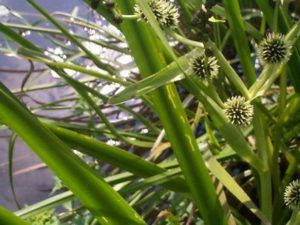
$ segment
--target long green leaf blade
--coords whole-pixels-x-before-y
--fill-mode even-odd
[[[146,161],[139,157],[131,153],[125,151],[117,147],[108,145],[99,141],[97,141],[85,135],[79,134],[73,131],[59,127],[49,124],[44,124],[56,135],[73,148],[77,148],[85,154],[89,155],[109,163],[120,168],[128,171],[132,173],[137,176],[146,177],[153,176],[165,172],[166,170],[150,162]],[[165,184],[166,187],[172,190],[185,193],[189,192],[184,181],[184,180],[177,178]]]
[[[133,96],[138,97],[148,93],[170,82],[177,81],[184,78],[184,75],[182,74],[182,70],[178,68],[178,63],[185,72],[189,69],[189,59],[197,54],[202,50],[196,49],[178,59],[177,62],[173,62],[158,72],[152,75],[147,77],[140,81],[127,87],[120,93],[112,97],[109,101],[110,103],[115,104],[123,102],[133,97]]]
[[[0,86],[0,96],[1,100],[0,107],[0,117],[2,121],[16,132],[31,148],[63,181],[75,194],[89,210],[91,210],[101,223],[110,225],[116,225],[124,222],[130,224],[146,224],[120,195],[113,190],[109,185],[92,170],[77,157],[72,153],[70,149],[46,128],[19,102],[2,83]]]
[[[0,224],[7,225],[29,225],[29,224],[25,222],[6,209],[2,207],[0,207]]]
[[[252,62],[250,54],[250,50],[248,42],[245,31],[245,29],[238,0],[223,0],[223,2],[226,12],[227,17],[230,27],[231,32],[241,63],[243,69],[243,73],[244,73],[247,79],[249,85],[253,84],[253,83],[256,79],[255,71]]]
[[[206,168],[194,136],[191,129],[177,91],[172,83],[153,92],[152,96],[156,111],[165,129],[186,180],[192,193],[193,198],[199,208],[200,213],[208,225],[228,224],[227,223],[224,213],[217,196],[211,179]],[[132,21],[125,21],[121,24],[121,28],[128,42],[140,71],[142,76],[146,77],[157,72],[166,66],[166,61],[163,56],[166,55],[170,56],[170,50],[157,28],[157,23],[151,23],[155,28],[156,34],[154,34],[152,29],[141,22],[139,23]],[[134,2],[130,2],[120,0],[116,1],[123,14],[132,14],[133,10]],[[140,1],[143,10],[147,10],[147,18],[154,18],[152,13],[145,1]],[[159,42],[156,35],[159,35],[164,42]],[[168,48],[167,53],[161,50]],[[163,49],[159,47],[164,46]]]

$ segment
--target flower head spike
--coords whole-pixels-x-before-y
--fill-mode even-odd
[[[240,127],[244,126],[249,125],[252,120],[253,116],[253,107],[244,97],[238,96],[234,96],[226,101],[225,103],[225,107],[224,111],[226,115],[232,124],[233,124]]]
[[[284,197],[284,203],[291,209],[299,209],[300,207],[300,180],[295,180],[291,182],[290,182],[288,186],[285,188]]]
[[[165,10],[165,23],[163,24],[162,25],[166,27],[176,27],[179,22],[178,17],[179,19],[179,13],[177,8],[172,4],[168,2],[166,2],[167,4],[167,8]]]
[[[291,54],[291,47],[290,43],[285,40],[285,36],[281,34],[275,33],[269,33],[266,38],[262,41],[261,42],[258,47],[258,55],[262,63],[270,64],[274,64],[287,61],[289,58]]]
[[[162,26],[169,27],[177,26],[178,22],[179,14],[178,9],[171,3],[165,0],[148,0],[148,4],[152,11],[156,19]],[[141,9],[138,5],[135,5],[134,10],[135,10],[135,14],[139,16],[144,21],[148,22],[147,18]]]
[[[162,1],[154,0],[150,0],[148,3],[148,4],[152,11],[157,21],[161,23],[165,23],[165,14],[163,12],[163,3]],[[140,16],[140,19],[145,21],[148,22],[148,20],[144,13],[140,7],[140,6],[136,4],[134,8],[135,12],[135,14]]]
[[[194,58],[191,62],[191,68],[193,72],[201,78],[204,79],[212,79],[217,77],[219,70],[219,66],[216,58],[214,57],[207,57],[204,53]]]

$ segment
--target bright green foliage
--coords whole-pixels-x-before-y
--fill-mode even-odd
[[[0,225],[27,225],[21,218],[33,225],[95,225],[99,224],[116,225],[145,225],[177,225],[181,224],[234,225],[260,224],[269,225],[296,225],[299,218],[299,182],[291,180],[299,176],[300,151],[299,136],[300,126],[299,65],[299,41],[300,31],[299,10],[296,1],[251,1],[225,0],[213,1],[117,0],[83,0],[98,14],[107,26],[78,17],[75,9],[72,14],[59,12],[52,14],[40,6],[36,0],[26,0],[39,14],[38,19],[31,24],[23,19],[23,13],[10,9],[18,23],[0,23],[0,29],[5,41],[0,51],[7,55],[22,58],[32,65],[26,76],[20,76],[22,87],[18,90],[9,90],[4,84],[0,84],[0,121],[4,128],[13,130],[9,143],[9,179],[15,201],[20,193],[15,193],[13,170],[15,144],[19,136],[29,147],[55,174],[56,185],[50,198],[21,209],[14,214],[0,207]],[[65,87],[56,100],[30,102],[26,97],[38,91],[46,92]],[[24,30],[29,30],[50,41],[46,43],[33,43],[25,34],[21,35]],[[54,83],[38,84],[44,76],[59,76]],[[44,67],[42,71],[36,70],[38,63]],[[56,111],[68,116],[57,117]],[[45,21],[52,26],[46,28]]]

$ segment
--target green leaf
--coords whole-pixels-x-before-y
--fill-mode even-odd
[[[108,145],[99,141],[97,141],[85,135],[79,134],[73,131],[59,127],[49,124],[45,124],[52,132],[69,145],[73,148],[77,148],[79,150],[83,153],[94,157],[98,159],[109,163],[120,168],[130,172],[137,176],[146,177],[153,176],[165,172],[166,170],[133,154],[123,150],[117,147]],[[184,180],[178,178],[166,183],[164,186],[172,190],[184,193],[188,193],[188,191]]]
[[[212,157],[207,161],[207,165],[209,169],[212,173],[227,189],[229,191],[241,202],[252,212],[259,218],[260,218],[262,222],[266,225],[271,225],[270,221],[266,218],[266,217],[257,207],[247,194],[238,184],[232,177],[222,166],[214,157]]]
[[[245,31],[245,29],[243,19],[241,15],[241,12],[238,0],[224,0],[221,2],[223,2],[226,12],[227,17],[230,27],[232,37],[240,59],[243,70],[243,72],[245,75],[247,79],[249,85],[253,84],[253,83],[256,79],[256,77],[254,67],[252,63],[248,41]]]
[[[183,173],[192,194],[193,199],[196,203],[202,216],[208,225],[227,224],[226,218],[217,196],[211,179],[205,166],[193,133],[187,119],[185,112],[174,84],[169,84],[158,89],[151,93],[155,110],[159,117],[170,141],[175,154],[178,160]],[[166,42],[157,22],[154,18],[153,14],[146,1],[139,1],[140,4],[150,22],[152,29],[143,22],[129,21],[125,21],[121,24],[121,28],[126,38],[141,73],[142,77],[146,77],[157,72],[166,66],[166,58],[163,56],[168,56],[167,61],[169,63],[176,58],[171,52],[170,47]],[[118,0],[116,2],[123,14],[132,14],[133,10],[134,2]],[[157,41],[158,36],[162,42]]]
[[[105,81],[111,82],[118,83],[125,86],[130,84],[130,82],[127,82],[119,78],[114,78],[114,77],[110,75],[106,75],[94,70],[88,69],[82,66],[76,65],[69,62],[55,62],[47,58],[44,54],[40,53],[40,51],[34,51],[30,49],[24,48],[19,48],[17,52],[20,55],[30,60],[43,63],[49,66],[50,66],[61,69],[69,69],[75,71],[98,78]]]
[[[133,97],[138,97],[146,94],[162,86],[171,82],[174,82],[185,78],[184,74],[182,74],[182,70],[185,72],[189,69],[189,60],[204,50],[200,49],[196,49],[183,56],[178,59],[177,62],[173,62],[158,72],[152,75],[145,78],[138,82],[127,87],[121,92],[114,96],[109,99],[110,104],[117,104],[123,102],[132,98]],[[178,63],[182,69],[178,69]]]
[[[36,51],[40,51],[40,49],[29,41],[24,38],[20,35],[15,32],[6,26],[1,23],[0,24],[0,32],[4,33],[5,35],[18,43],[22,46]]]
[[[8,167],[9,178],[10,188],[11,188],[14,200],[18,208],[20,208],[21,207],[17,199],[17,198],[14,187],[13,178],[13,164],[14,148],[17,137],[18,136],[14,133],[12,133],[11,137],[10,137],[8,150],[9,154],[8,161],[9,169]]]
[[[0,224],[7,225],[30,225],[24,221],[23,221],[16,216],[12,213],[6,209],[2,207],[0,207]]]
[[[111,187],[90,168],[84,163],[62,142],[52,133],[41,124],[11,93],[3,84],[0,84],[0,120],[15,131],[64,183],[64,184],[70,188],[78,198],[98,219],[100,223],[116,225],[124,222],[131,224],[146,224],[120,195],[114,191]]]

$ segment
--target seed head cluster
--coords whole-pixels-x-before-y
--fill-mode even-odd
[[[225,103],[225,107],[224,111],[230,122],[235,125],[241,127],[248,125],[251,123],[253,116],[253,105],[250,104],[250,102],[246,101],[244,97],[240,96],[234,96],[226,101]]]
[[[191,61],[191,65],[192,71],[202,79],[212,79],[217,77],[219,70],[219,66],[216,58],[214,57],[208,57],[204,54],[202,54],[196,57]]]
[[[300,207],[300,180],[294,180],[285,188],[284,197],[284,201],[286,205],[287,206],[291,209],[299,209]]]
[[[178,22],[179,14],[177,7],[176,7],[171,3],[165,0],[148,0],[148,4],[152,11],[156,19],[160,24],[161,25],[165,27],[173,27],[177,26]],[[139,6],[140,5],[135,5],[134,10],[135,8],[135,14],[139,16],[141,21],[142,20],[148,22],[147,18]]]
[[[276,33],[269,33],[265,39],[259,44],[258,49],[258,55],[262,63],[271,64],[275,64],[286,61],[288,60],[290,55],[291,55],[291,46],[285,39],[284,35]]]

